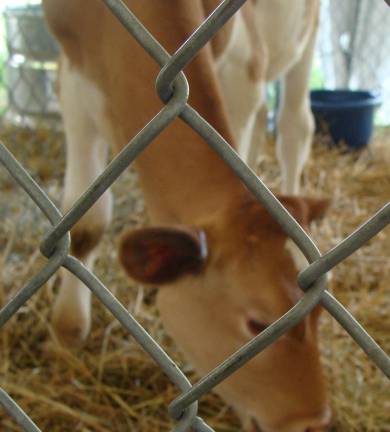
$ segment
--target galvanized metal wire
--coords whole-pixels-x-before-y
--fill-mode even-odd
[[[250,169],[217,131],[188,104],[188,83],[182,71],[198,52],[237,10],[244,4],[246,0],[225,0],[200,26],[172,57],[166,52],[121,0],[102,0],[128,31],[154,60],[162,67],[156,82],[156,90],[166,105],[125,147],[67,213],[63,215],[7,149],[0,144],[0,162],[51,222],[52,228],[41,242],[40,249],[48,262],[0,311],[0,328],[31,298],[62,265],[82,281],[152,358],[182,393],[168,407],[170,415],[176,420],[175,432],[192,430],[206,432],[213,431],[197,414],[199,399],[302,320],[317,304],[321,304],[344,328],[354,339],[383,373],[390,379],[390,358],[366,332],[355,319],[327,290],[327,273],[390,223],[390,203],[386,204],[380,211],[332,250],[322,256],[312,240],[261,180]],[[87,211],[149,144],[178,116],[198,133],[232,170],[275,219],[307,258],[309,265],[298,275],[298,283],[305,292],[301,300],[284,315],[194,385],[190,383],[184,374],[170,357],[111,293],[98,278],[79,261],[69,254],[70,230]],[[0,389],[0,404],[25,431],[35,432],[40,430],[4,390]]]

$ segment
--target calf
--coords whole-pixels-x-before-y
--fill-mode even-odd
[[[119,248],[119,258],[128,274],[141,282],[160,286],[157,301],[163,323],[183,351],[200,373],[206,373],[292,307],[301,296],[296,280],[297,270],[286,248],[286,236],[230,169],[191,128],[177,119],[137,158],[136,165],[153,227],[123,233]],[[67,163],[65,181],[64,207],[66,211],[105,167],[108,146],[117,152],[162,108],[153,85],[160,69],[127,33],[100,1],[59,0],[43,0],[47,19],[62,48],[60,73],[60,95],[67,141]],[[319,311],[315,310],[297,326],[216,388],[221,397],[235,408],[249,431],[253,422],[267,432],[322,431],[329,417],[317,343],[317,324]],[[191,91],[190,103],[232,144],[239,140],[244,119],[238,120],[240,113],[234,106],[232,93],[221,88],[235,89],[228,82],[240,69],[230,69],[229,62],[233,61],[235,31],[245,23],[257,27],[257,18],[242,10],[224,30],[212,47],[206,46],[186,69]],[[173,53],[204,19],[209,8],[217,6],[217,1],[183,0],[158,0],[126,0],[128,6],[166,49]],[[90,291],[69,273],[64,272],[53,316],[53,323],[57,333],[65,342],[72,343],[87,336],[90,326]],[[108,190],[72,229],[72,253],[92,269],[94,249],[111,218],[111,196]],[[302,225],[306,225],[324,211],[325,203],[320,200],[281,196],[281,200]],[[260,86],[264,67],[244,57],[241,61],[249,78],[242,94]],[[248,41],[247,55],[261,41],[261,47],[266,48],[262,34]],[[311,10],[311,2],[297,2],[304,18]],[[262,2],[255,2],[249,7],[258,9]],[[292,73],[295,77],[303,71],[298,67]],[[297,34],[307,32],[301,27]],[[281,128],[285,121],[281,114]],[[272,51],[267,54],[270,62]]]
[[[262,130],[266,130],[265,88],[267,82],[279,79],[281,84],[280,107],[278,119],[277,154],[281,169],[282,179],[281,189],[283,193],[294,194],[299,193],[299,182],[301,173],[308,156],[314,128],[313,116],[310,109],[308,83],[318,24],[319,0],[251,0],[246,3],[231,23],[231,28],[227,27],[214,43],[214,52],[216,56],[216,68],[227,104],[229,123],[239,145],[239,152],[250,166],[254,166],[264,135],[252,137],[256,122],[260,119]],[[210,8],[215,5],[216,1],[206,1]]]

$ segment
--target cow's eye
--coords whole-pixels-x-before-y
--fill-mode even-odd
[[[254,319],[248,319],[247,322],[247,327],[250,333],[255,336],[262,332],[268,325],[264,323]]]

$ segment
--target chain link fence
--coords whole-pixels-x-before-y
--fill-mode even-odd
[[[58,101],[56,93],[56,79],[58,48],[57,43],[48,31],[44,18],[40,0],[21,1],[17,0],[7,0],[0,5],[0,84],[0,137],[12,151],[16,152],[23,162],[32,159],[37,150],[46,156],[50,154],[62,152],[63,144],[63,133]],[[23,142],[23,151],[19,150]]]
[[[6,0],[1,10],[0,27],[4,36],[0,39],[0,136],[6,141],[8,146],[17,146],[21,133],[25,139],[28,134],[31,146],[39,146],[40,150],[46,151],[62,142],[62,125],[56,91],[56,77],[58,46],[47,30],[39,0]],[[387,126],[390,122],[390,35],[386,30],[390,24],[389,14],[384,13],[385,2],[378,0],[373,3],[368,0],[346,0],[342,3],[332,0],[322,0],[320,29],[315,60],[311,80],[311,88],[357,88],[381,91],[384,102],[376,114],[376,124]],[[278,104],[276,100],[278,96],[273,87],[268,87],[269,110],[277,109]],[[271,111],[270,119],[274,118]]]
[[[345,0],[341,2],[334,0],[321,0],[321,19],[317,50],[317,60],[314,77],[316,86],[330,89],[341,88],[361,89],[378,91],[382,94],[383,102],[376,115],[376,124],[381,125],[390,125],[390,36],[387,30],[390,25],[390,16],[388,8],[384,1],[358,0]]]
[[[157,92],[166,105],[127,145],[119,155],[111,161],[102,174],[74,205],[66,215],[62,214],[22,165],[2,143],[0,147],[0,161],[8,173],[30,197],[53,226],[46,234],[40,245],[40,251],[47,258],[47,262],[30,280],[0,311],[0,328],[63,266],[82,281],[154,360],[181,392],[168,408],[171,417],[176,420],[174,432],[193,430],[205,432],[214,430],[197,415],[199,399],[302,320],[317,304],[321,304],[340,324],[360,346],[383,373],[390,379],[390,358],[327,289],[327,273],[387,226],[390,221],[390,202],[355,231],[331,250],[322,256],[314,243],[265,185],[246,165],[229,145],[187,102],[189,90],[187,81],[182,71],[198,52],[237,10],[244,4],[245,0],[225,0],[202,24],[174,55],[170,56],[120,0],[102,0],[126,29],[162,68],[156,82]],[[186,376],[165,352],[111,293],[107,287],[79,261],[69,254],[70,230],[119,176],[158,135],[178,116],[200,135],[236,174],[261,204],[265,207],[304,254],[309,262],[309,266],[298,275],[298,283],[305,293],[301,300],[288,312],[195,384],[191,385]],[[0,389],[0,403],[8,414],[26,431],[39,431],[38,427],[7,393]],[[51,111],[55,105],[48,103],[44,106],[54,118],[57,114]],[[17,109],[16,102],[13,109]]]

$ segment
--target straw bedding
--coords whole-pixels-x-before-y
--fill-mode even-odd
[[[168,431],[171,425],[166,413],[166,406],[178,392],[174,387],[105,309],[94,300],[92,333],[82,349],[66,350],[57,343],[49,324],[51,306],[58,286],[57,277],[37,293],[0,331],[0,380],[2,385],[45,432],[77,432]],[[339,149],[327,149],[326,138],[318,138],[303,178],[303,190],[306,195],[331,197],[331,206],[326,217],[312,225],[311,233],[321,250],[325,251],[338,243],[390,199],[390,135],[380,132],[369,151],[349,154]],[[321,345],[334,415],[334,431],[390,431],[390,394],[389,383],[347,334],[327,313],[323,313],[321,323]],[[390,231],[388,227],[356,253],[334,269],[330,289],[389,354],[390,352]],[[162,328],[154,302],[155,292],[129,281],[120,269],[116,259],[115,237],[125,226],[137,226],[144,223],[145,213],[136,175],[129,171],[114,185],[115,203],[114,220],[100,247],[100,256],[94,271],[129,310],[178,363],[192,381],[198,379]],[[45,262],[37,250],[39,242],[49,225],[32,203],[4,171],[0,169],[1,204],[0,209],[0,268],[1,272],[0,303],[4,304]],[[54,137],[50,146],[44,150],[37,144],[46,136],[43,130],[34,143],[26,132],[9,135],[5,130],[3,138],[12,150],[26,165],[56,203],[60,203],[63,167],[62,139],[60,135]],[[239,423],[232,410],[225,406],[216,395],[210,394],[201,400],[200,413],[218,432],[240,431]],[[258,164],[258,172],[276,192],[279,184],[278,170],[273,155],[272,146],[268,145],[264,156]],[[0,431],[16,431],[20,429],[0,410]]]

